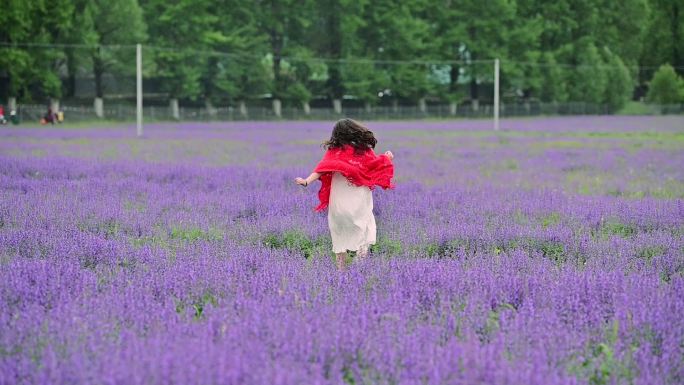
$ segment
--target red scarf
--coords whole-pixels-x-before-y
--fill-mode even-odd
[[[354,147],[347,145],[340,148],[335,148],[329,149],[316,167],[314,171],[322,174],[320,178],[322,185],[318,193],[320,204],[316,207],[315,211],[322,211],[328,206],[333,172],[339,172],[345,176],[350,182],[357,186],[367,186],[372,190],[376,185],[385,189],[394,187],[391,181],[394,173],[394,168],[392,162],[387,155],[376,155],[372,149],[368,149],[364,154],[360,155],[356,154]]]

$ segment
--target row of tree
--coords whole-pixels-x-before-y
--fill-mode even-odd
[[[281,103],[303,105],[305,109],[312,98],[327,98],[338,108],[344,95],[352,96],[370,107],[387,98],[424,104],[427,98],[456,102],[467,100],[476,105],[483,97],[481,84],[492,84],[494,58],[501,58],[501,84],[504,97],[557,102],[578,101],[605,104],[617,109],[634,94],[635,87],[644,87],[658,66],[671,62],[680,74],[684,67],[684,8],[680,0],[558,0],[553,2],[535,0],[257,0],[248,2],[236,0],[34,0],[12,2],[0,12],[0,82],[2,98],[16,97],[22,100],[73,97],[77,78],[87,72],[94,78],[95,96],[101,101],[107,92],[104,80],[107,75],[131,74],[135,67],[133,43],[145,43],[145,77],[157,79],[162,91],[177,107],[178,99],[205,101],[208,106],[224,103],[238,103],[270,95],[279,109]]]

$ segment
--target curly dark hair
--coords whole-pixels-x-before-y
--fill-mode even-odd
[[[324,142],[323,145],[327,149],[343,147],[345,145],[350,145],[355,148],[355,152],[358,154],[362,154],[370,148],[375,148],[377,141],[372,131],[371,131],[366,127],[353,119],[345,118],[335,123],[330,139]]]

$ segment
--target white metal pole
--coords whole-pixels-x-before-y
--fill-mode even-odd
[[[142,121],[143,115],[142,104],[143,100],[142,75],[142,49],[141,44],[136,44],[136,85],[137,103],[136,107],[137,119],[137,136],[140,137],[143,135],[143,125]]]
[[[494,63],[494,130],[499,130],[499,89],[500,75],[499,77],[500,69],[500,63],[498,57]]]

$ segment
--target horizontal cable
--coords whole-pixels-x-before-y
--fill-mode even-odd
[[[430,65],[450,65],[454,64],[465,66],[476,64],[493,64],[496,59],[469,60],[417,59],[413,60],[391,59],[353,58],[298,57],[294,56],[280,56],[281,60],[295,62],[347,63],[352,64],[407,64]],[[0,42],[0,47],[17,48],[71,48],[94,49],[100,48],[123,49],[134,49],[136,44],[125,44],[103,45],[68,43],[37,43],[33,42],[25,43]],[[242,53],[233,53],[214,50],[182,49],[149,45],[143,45],[143,49],[156,51],[198,54],[236,58],[263,59],[265,55]],[[542,63],[538,62],[501,59],[501,64],[515,64],[533,67],[548,67],[602,69],[620,68],[618,65],[596,64]],[[624,65],[626,69],[644,70],[657,69],[661,66],[634,66]],[[684,69],[684,66],[672,66],[676,69]]]

